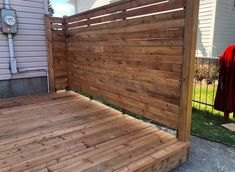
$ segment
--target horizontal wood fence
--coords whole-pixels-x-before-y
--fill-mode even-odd
[[[48,61],[50,68],[50,80],[51,90],[54,90],[53,91],[66,88],[68,86],[67,63],[66,53],[67,53],[66,39],[64,27],[64,19],[62,18],[58,18],[54,17],[50,19],[50,17],[46,15],[46,27],[52,29],[46,29],[47,31],[48,52]]]
[[[191,87],[193,72],[193,66],[195,47],[195,43],[198,7],[198,2],[194,0],[125,0],[116,3],[65,18],[53,18],[51,26],[52,30],[52,59],[54,60],[55,80],[57,81],[61,73],[61,78],[65,79],[65,69],[67,65],[67,72],[68,86],[72,89],[79,89],[90,94],[104,99],[127,110],[144,115],[146,117],[172,128],[179,130],[179,140],[189,140],[190,117],[192,88]]]

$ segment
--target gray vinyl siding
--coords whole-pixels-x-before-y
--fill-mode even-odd
[[[234,0],[217,0],[216,14],[215,23],[214,39],[213,42],[215,46],[218,50],[218,53],[216,52],[213,53],[218,55],[219,57],[224,51],[226,47],[232,44],[235,44],[235,13]]]
[[[17,62],[17,66],[20,70],[30,68],[47,68],[47,52],[45,31],[44,16],[46,11],[45,0],[10,0],[11,8],[17,10],[18,26],[18,33],[13,37],[14,44],[15,54]],[[7,36],[0,32],[0,80],[7,80],[12,78],[11,74],[9,68],[9,52],[8,47]],[[45,72],[27,72],[29,73],[19,74],[15,75],[13,78],[21,78],[41,76],[46,76]],[[4,0],[0,0],[0,7],[2,9]]]
[[[197,50],[196,55],[199,56],[208,56],[211,54],[212,48],[214,25],[214,17],[215,7],[216,5],[215,0],[200,0],[199,17],[198,33],[197,38]]]

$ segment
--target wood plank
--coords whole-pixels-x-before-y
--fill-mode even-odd
[[[76,125],[70,128],[66,129],[66,123],[65,125],[65,129],[60,127],[63,127],[63,121],[58,121],[60,122],[55,123],[50,126],[50,125],[45,126],[41,128],[35,128],[33,131],[31,128],[30,132],[26,132],[16,134],[1,138],[0,149],[12,148],[16,148],[29,143],[33,141],[39,141],[43,139],[48,138],[55,137],[60,135],[65,134],[74,130],[78,130],[87,125],[84,124],[80,126],[78,126]],[[79,124],[76,120],[75,124]],[[103,111],[98,111],[100,113]],[[87,112],[88,114],[92,112]],[[97,113],[97,111],[95,112],[92,113]],[[84,122],[82,119],[81,122]],[[54,130],[57,129],[57,131]]]
[[[90,75],[97,75],[95,76],[100,77],[104,76],[104,78],[111,77],[111,79],[112,80],[116,80],[112,78],[113,76],[114,77],[118,79],[120,78],[124,80],[130,81],[147,83],[156,85],[156,89],[157,87],[162,88],[160,87],[172,88],[176,89],[180,87],[180,80],[170,78],[170,75],[169,76],[169,78],[163,76],[166,74],[171,74],[174,71],[168,72],[169,71],[155,70],[161,74],[156,75],[154,76],[156,77],[159,75],[160,77],[162,73],[163,75],[162,77],[155,78],[150,74],[148,73],[141,73],[135,72],[132,70],[130,70],[130,73],[124,73],[117,69],[116,71],[113,67],[113,69],[109,68],[105,69],[105,67],[101,68],[99,68],[99,66],[82,65],[82,63],[78,63],[77,65],[71,64],[68,65],[74,68],[70,72],[70,77],[76,77],[81,74],[84,76],[86,75],[88,77],[93,77]],[[111,82],[107,81],[106,84],[110,83],[111,85]],[[126,68],[124,67],[119,67],[122,68]],[[128,66],[130,65],[126,65],[124,66]],[[111,65],[114,66],[116,65]]]
[[[108,73],[116,73],[117,76],[120,73],[124,73],[124,76],[134,78],[132,77],[140,78],[143,76],[147,77],[148,76],[154,80],[158,79],[157,78],[161,79],[165,79],[166,83],[169,80],[174,80],[179,81],[180,79],[181,73],[172,72],[160,70],[162,68],[160,67],[153,69],[148,69],[144,68],[140,65],[137,64],[135,67],[131,67],[124,64],[117,65],[115,64],[111,64],[103,63],[105,62],[99,63],[95,62],[97,58],[98,60],[102,55],[103,54],[95,53],[91,53],[89,56],[83,56],[81,55],[84,60],[83,61],[87,59],[88,63],[83,62],[83,65],[80,65],[81,62],[77,63],[72,63],[72,61],[76,62],[77,56],[75,55],[68,57],[72,59],[68,59],[69,65],[71,69],[73,71],[77,69],[80,70],[87,70],[92,71],[93,68],[95,73],[97,70],[102,71]],[[141,55],[139,54],[134,54],[134,56],[130,55],[120,54],[122,56],[121,60],[125,59],[125,56],[128,60],[132,61],[132,58],[139,57],[140,57],[139,61],[141,61]],[[116,54],[104,54],[104,58],[101,58],[101,61],[105,61],[108,57],[111,61],[115,55]],[[90,55],[94,55],[95,56],[93,62],[94,60],[94,64],[88,61],[90,57],[89,58]],[[142,59],[143,62],[148,61],[152,61],[150,60],[145,59],[147,60]],[[157,55],[157,57],[163,57],[161,56]],[[147,56],[142,56],[143,58]],[[158,58],[155,60],[158,61]],[[79,59],[80,57],[78,53]]]
[[[102,56],[103,53],[90,53],[98,56],[88,56],[80,55],[76,53],[72,53],[75,55],[68,56],[68,65],[74,68],[75,69],[79,69],[78,67],[91,67],[98,70],[98,69],[102,70],[105,68],[110,71],[110,70],[114,71],[117,67],[118,69],[122,68],[126,68],[130,69],[132,68],[152,70],[158,71],[164,73],[164,72],[170,74],[170,73],[174,76],[181,73],[181,69],[182,65],[180,64],[159,62],[158,58],[152,60],[150,59],[140,59],[134,58],[135,54],[133,54],[132,58],[126,58],[125,54],[123,54],[123,58],[112,58],[112,53],[108,56]],[[159,55],[159,56],[164,57],[162,56],[176,58],[180,56],[163,55]],[[180,76],[176,79],[171,79],[174,80],[180,80]],[[158,55],[155,55],[151,54],[150,56],[153,56],[158,57]],[[137,73],[136,73],[137,78],[141,74]],[[141,54],[137,54],[135,55],[141,57]],[[144,57],[148,57],[148,53],[146,56],[144,53]],[[126,55],[130,57],[132,54],[127,55],[129,54]],[[100,66],[104,66],[101,69]],[[127,73],[122,75],[127,75],[128,77]],[[167,80],[164,82],[167,83]],[[131,77],[130,74],[129,77]]]
[[[101,171],[109,171],[118,170],[138,161],[144,159],[148,159],[149,155],[154,156],[161,151],[177,142],[176,137],[161,130],[152,125],[123,114],[102,104],[79,95],[68,92],[56,95],[52,94],[45,95],[39,96],[28,96],[33,103],[26,104],[26,110],[23,105],[14,107],[10,106],[10,112],[7,112],[7,106],[5,109],[4,120],[11,122],[11,125],[4,125],[4,123],[0,123],[1,132],[6,133],[0,136],[0,172],[13,171],[66,171],[79,171],[84,170],[91,171],[99,169]],[[176,165],[178,161],[185,161],[178,156],[174,159],[171,155],[171,163]],[[21,121],[17,121],[17,115],[21,117]],[[28,97],[18,98],[16,102]],[[173,150],[178,154],[180,149]],[[70,95],[66,99],[63,97]],[[41,102],[39,106],[36,102]],[[154,164],[160,162],[156,160]],[[130,101],[125,102],[130,104]]]
[[[82,82],[87,82],[88,84],[93,83],[92,85],[94,86],[96,85],[102,88],[102,86],[106,86],[108,88],[112,89],[112,85],[115,85],[121,89],[119,90],[123,90],[120,94],[128,92],[131,92],[136,93],[134,92],[145,94],[149,96],[150,97],[154,97],[153,93],[154,94],[158,95],[161,97],[172,98],[179,99],[180,95],[179,96],[180,87],[181,86],[177,84],[173,86],[174,82],[172,82],[172,85],[161,83],[155,84],[157,83],[149,83],[138,81],[133,80],[119,77],[115,78],[111,77],[107,75],[101,75],[94,73],[87,73],[83,71],[79,72],[76,72],[75,75],[71,74],[71,79],[76,80]],[[92,77],[92,75],[94,76],[95,74],[96,78]]]
[[[77,20],[81,20],[98,16],[104,15],[110,13],[114,13],[114,12],[126,10],[130,8],[134,8],[147,5],[156,3],[160,3],[164,1],[164,0],[127,0],[125,1],[121,1],[104,6],[103,6],[99,8],[95,9],[79,14],[74,15],[69,17],[66,21],[69,22],[73,22]],[[177,2],[172,1],[176,4],[180,2],[185,2],[184,0],[180,0]]]
[[[128,171],[138,172],[147,171],[152,172],[156,171],[163,172],[172,170],[174,168],[187,160],[187,153],[189,145],[188,143],[181,142],[177,142],[177,143],[163,149],[147,157],[140,159],[136,162],[132,163],[125,167],[117,170],[114,172],[130,172]]]
[[[134,100],[125,96],[124,98],[123,94],[121,97],[119,94],[114,94],[113,92],[109,92],[98,88],[93,86],[87,87],[88,86],[80,83],[81,84],[77,85],[71,84],[71,88],[78,88],[83,91],[107,100],[113,104],[117,105],[127,110],[141,114],[148,118],[149,118],[155,121],[159,121],[163,124],[171,127],[172,128],[177,128],[178,126],[178,114],[175,113],[174,116],[172,113],[168,113],[167,111],[157,108],[151,107],[151,105],[147,105],[144,103],[137,101]]]
[[[157,0],[128,0],[120,2],[80,14],[75,15],[64,19],[64,24],[61,19],[55,18],[54,24],[61,28],[65,27],[67,32],[59,31],[53,31],[52,37],[53,41],[54,66],[56,85],[62,87],[70,85],[74,89],[78,88],[98,96],[123,107],[129,110],[135,110],[135,113],[140,113],[171,127],[185,126],[185,123],[190,123],[190,120],[179,125],[179,123],[183,109],[186,105],[183,96],[187,96],[187,86],[183,84],[188,82],[188,73],[187,60],[185,56],[186,52],[186,43],[190,48],[192,38],[187,31],[195,21],[188,21],[193,20],[191,6],[188,7],[185,0],[171,0],[167,1]],[[171,109],[165,106],[171,104]],[[179,112],[179,105],[182,110]],[[118,88],[113,88],[116,84]],[[153,102],[157,102],[156,107]]]
[[[144,2],[143,0],[139,0],[137,1],[138,3],[132,1],[134,0],[124,0],[126,1],[121,1],[104,6],[91,10],[88,11],[83,13],[70,16],[67,20],[66,20],[68,24],[68,22],[72,22],[78,20],[80,20],[97,16],[102,15],[109,13],[113,13],[118,11],[122,11],[127,9],[130,8],[135,8],[135,7],[147,4],[152,3],[162,2],[164,0],[148,0]]]
[[[165,11],[169,11],[173,9],[183,8],[184,7],[184,3],[183,1],[179,1],[176,3],[175,1],[171,1],[167,2],[168,1],[158,4],[154,4],[150,6],[143,6],[145,7],[129,10],[125,10],[124,12],[120,13],[112,13],[108,15],[103,16],[94,18],[89,19],[91,20],[78,21],[74,21],[72,24],[68,23],[68,28],[80,26],[89,25],[100,23],[103,23],[109,21],[113,21],[125,18],[126,19],[137,16],[142,17],[143,15],[161,13],[159,12]],[[79,22],[80,23],[75,23],[75,22]]]
[[[191,124],[192,112],[192,97],[193,83],[195,60],[196,45],[197,35],[198,21],[199,5],[199,1],[195,0],[191,0],[193,1],[187,1],[186,8],[187,8],[186,13],[186,25],[190,26],[192,27],[186,27],[185,32],[184,48],[185,47],[183,58],[183,63],[186,65],[183,65],[181,93],[181,103],[180,112],[181,116],[180,121],[180,127],[178,131],[178,136],[180,141],[189,141],[190,139]]]
[[[63,23],[64,22],[64,18],[60,17],[51,17],[51,21],[54,23]]]
[[[83,125],[85,124],[91,126],[95,124],[91,122],[95,120],[96,120],[95,126],[96,125],[100,124],[120,118],[121,116],[116,113],[113,113],[113,112],[109,110],[110,111],[103,111],[102,115],[101,112],[94,112],[87,115],[87,119],[81,116],[81,118],[77,117],[76,118],[74,121],[71,121],[71,118],[59,122],[53,125],[53,130],[56,130],[55,126],[57,125],[58,127],[63,128],[69,127],[72,128],[76,127],[77,124]],[[68,135],[71,137],[66,137],[66,133],[65,132],[62,139],[61,136],[48,138],[46,139],[41,139],[43,140],[37,142],[33,142],[29,144],[20,146],[21,147],[16,147],[9,149],[6,151],[2,151],[0,154],[2,158],[0,159],[4,159],[8,157],[20,155],[23,153],[45,147],[53,144],[55,145],[59,143],[66,138],[67,138],[66,141],[73,139],[74,136],[76,136],[76,133]],[[70,130],[70,132],[73,132],[75,130]],[[47,129],[50,130],[49,126]],[[95,116],[95,115],[99,115],[100,116]]]
[[[0,102],[0,112],[5,111],[3,110],[7,108],[8,112],[12,107],[14,109],[19,107],[21,106],[25,106],[22,108],[24,108],[28,105],[34,105],[44,103],[48,101],[52,103],[51,101],[61,100],[73,97],[78,97],[76,93],[69,91],[65,92],[62,92],[58,94],[59,93],[49,94],[49,96],[47,92],[45,95],[45,93],[34,95],[17,97],[5,99],[1,99]]]
[[[73,151],[84,149],[84,144],[85,143],[81,142],[82,144],[81,146],[75,145],[77,144],[72,144],[71,147],[66,147],[66,149],[60,149],[56,151],[53,151],[44,155],[33,158],[27,161],[27,159],[15,165],[10,166],[3,168],[2,167],[2,171],[9,170],[24,170],[30,168],[28,167],[33,167],[36,165],[38,165],[44,163],[61,156],[70,154]],[[131,124],[129,120],[129,123],[128,120],[124,119],[119,119],[121,120],[116,120],[113,122],[108,122],[108,124],[106,125],[102,125],[98,131],[96,127],[84,129],[83,130],[79,132],[78,139],[79,137],[79,135],[83,137],[89,136],[91,134],[93,134],[98,135],[95,133],[100,132],[106,129],[116,128],[120,128],[120,126],[122,126],[124,127]],[[85,136],[84,135],[84,133],[86,133]],[[63,138],[65,138],[64,135]]]
[[[66,141],[73,139],[81,132],[75,132],[78,127],[77,125],[85,126],[85,124],[90,126],[91,127],[96,125],[96,127],[100,124],[106,123],[110,121],[123,117],[115,113],[114,114],[111,110],[101,113],[101,111],[92,113],[89,114],[89,111],[88,113],[87,119],[83,117],[82,117],[71,122],[70,120],[64,120],[63,123],[58,123],[57,127],[56,128],[54,124],[53,127],[47,129],[53,131],[63,128],[67,130],[66,132],[61,133],[61,135],[56,136],[49,138],[49,137],[46,139],[42,137],[42,140],[31,142],[30,143],[30,144],[23,145],[5,150],[0,153],[2,158],[0,159],[4,159],[8,157],[19,155],[26,152],[36,150],[36,148],[42,148],[46,146],[52,145],[54,144],[55,145],[66,139]],[[72,132],[74,133],[70,134],[68,134]],[[100,116],[95,116],[95,115],[99,115]]]
[[[107,29],[105,30],[112,29],[120,29],[125,27],[138,25],[143,24],[148,24],[157,22],[158,23],[166,21],[184,19],[184,11],[182,10],[180,11],[175,11],[164,14],[165,13],[161,14],[153,15],[139,18],[135,18],[127,20],[118,21],[96,25],[91,26],[87,27],[76,28],[76,26],[73,30],[72,28],[67,30],[66,33],[69,37],[70,33],[83,32],[81,33],[85,32],[89,31],[89,32],[93,31],[102,30]]]
[[[166,30],[174,28],[182,28],[184,25],[184,19],[177,19],[179,20],[174,20],[162,21],[154,22],[143,24],[138,24],[138,27],[135,26],[137,25],[132,25],[124,27],[114,27],[106,29],[98,30],[98,26],[94,26],[89,28],[83,32],[81,31],[85,29],[84,28],[76,29],[77,30],[72,30],[69,32],[67,33],[76,32],[80,34],[78,35],[97,35],[108,34],[127,33],[140,32],[148,30],[149,31],[158,30]],[[143,21],[140,22],[143,23]],[[91,29],[92,27],[93,29],[93,30]]]
[[[110,23],[106,23],[99,25],[92,25],[93,21],[105,20],[111,17],[102,16],[94,18],[89,18],[89,24],[85,21],[70,23],[66,32],[68,51],[68,68],[69,84],[71,88],[76,89],[78,88],[82,90],[105,99],[123,108],[140,114],[174,128],[178,128],[178,120],[179,112],[175,111],[173,113],[159,106],[155,106],[153,102],[151,105],[148,98],[152,101],[157,98],[166,104],[172,104],[176,106],[180,105],[180,88],[182,63],[174,59],[178,58],[181,59],[183,54],[184,20],[184,8],[177,11],[168,11],[165,9],[179,8],[184,6],[184,1],[175,1],[165,2],[161,4],[155,4],[140,8],[125,11],[124,21],[117,21]],[[161,10],[165,12],[161,14],[154,14],[150,16],[144,16],[140,18],[127,18],[136,15],[151,12],[151,10]],[[169,63],[160,63],[157,59],[165,56]],[[90,27],[82,28],[75,28],[71,30],[71,27],[76,27],[85,23]],[[175,61],[171,61],[167,57],[172,57]],[[112,88],[115,84],[118,88]]]
[[[96,146],[96,149],[93,147],[88,148],[86,151],[77,152],[71,155],[64,157],[62,157],[58,163],[54,165],[47,167],[51,170],[58,170],[64,167],[74,163],[80,160],[81,160],[82,157],[81,157],[83,154],[83,157],[92,156],[92,155],[100,153],[106,150],[109,150],[116,147],[116,146],[135,140],[144,136],[146,136],[154,132],[155,132],[159,131],[154,129],[157,129],[153,127],[146,127],[148,128],[141,129],[123,136],[109,141],[110,142],[105,142]]]
[[[68,51],[71,53],[82,52],[88,52],[107,53],[124,53],[131,54],[133,53],[151,55],[173,55],[177,56],[182,55],[182,48],[166,47],[127,47],[115,47],[107,46],[94,47],[90,46],[86,47],[70,47],[72,46],[68,47]]]
[[[105,151],[98,154],[95,154],[88,157],[82,157],[81,160],[67,166],[57,171],[60,172],[67,170],[72,172],[79,171],[106,171],[105,167],[98,165],[101,163],[108,160],[114,161],[116,160],[115,164],[119,164],[119,162],[120,162],[118,157],[126,159],[128,159],[129,156],[137,154],[137,150],[141,152],[145,152],[155,146],[156,147],[165,143],[163,142],[169,142],[167,143],[171,144],[170,140],[173,139],[174,141],[176,140],[172,137],[164,140],[163,137],[165,137],[165,135],[160,135],[163,133],[155,133],[148,135],[141,138],[129,142],[124,145],[121,145],[115,148],[108,150]],[[148,142],[145,141],[148,140]]]
[[[101,60],[106,60],[108,59],[113,60],[140,61],[147,62],[149,61],[153,63],[156,62],[163,64],[178,64],[176,65],[182,64],[182,56],[178,56],[162,55],[151,55],[135,54],[124,54],[120,53],[116,54],[110,53],[95,53],[91,52],[85,53],[82,52],[82,53],[77,52],[76,54],[70,54],[68,57],[68,63],[71,63],[72,60],[76,60],[76,58],[80,58],[96,60],[96,59]],[[56,66],[54,67],[60,67],[58,66],[60,65]],[[151,72],[148,73],[151,74]]]
[[[61,104],[59,108],[56,111],[52,111],[49,109],[54,108],[59,105],[53,106],[55,107],[51,106],[48,108],[40,107],[40,109],[33,109],[29,112],[30,111],[24,111],[18,112],[19,116],[18,117],[12,116],[11,118],[7,117],[8,118],[3,118],[3,120],[0,125],[1,125],[0,128],[4,128],[5,129],[1,129],[1,139],[5,137],[9,134],[13,132],[13,133],[17,132],[18,134],[23,131],[27,129],[32,127],[36,128],[35,125],[41,127],[38,127],[39,129],[49,125],[50,124],[54,124],[67,118],[76,118],[76,116],[80,116],[84,115],[84,112],[89,113],[97,111],[105,110],[103,107],[103,109],[96,107],[91,103],[87,103],[84,101],[80,101],[75,103],[73,102],[72,101],[73,105],[71,105],[71,101],[68,103],[64,102],[65,106]],[[75,113],[74,111],[79,108],[80,112],[81,113]],[[24,127],[20,127],[23,122],[25,125]],[[48,113],[52,114],[50,115],[52,116],[47,116]],[[10,115],[15,115],[15,113],[11,113]],[[61,111],[65,112],[63,113],[65,114],[61,114]],[[19,120],[19,117],[23,119]],[[9,132],[5,131],[9,130]],[[89,110],[86,109],[89,108]],[[31,131],[30,128],[29,131]],[[14,124],[13,126],[11,125]]]
[[[107,135],[105,135],[101,133],[94,137],[90,137],[85,139],[84,142],[85,142],[87,146],[88,144],[87,149],[69,154],[63,157],[63,156],[53,165],[49,166],[48,169],[53,170],[60,169],[65,166],[74,162],[77,162],[80,158],[100,152],[111,149],[120,144],[125,142],[127,141],[122,139],[124,138],[130,141],[136,139],[134,138],[139,138],[143,136],[142,131],[147,131],[144,129],[148,129],[148,133],[144,133],[149,134],[153,132],[152,128],[150,132],[149,128],[150,129],[149,125],[147,128],[143,126],[137,126],[132,125],[121,129],[114,131],[109,131],[112,132]],[[109,139],[112,138],[111,140],[103,140],[105,139]],[[127,136],[131,136],[129,137],[127,139]],[[157,131],[156,129],[155,132]],[[94,145],[96,146],[91,146]]]
[[[0,160],[0,167],[2,168],[7,166],[11,166],[16,163],[19,162],[27,160],[29,160],[29,161],[35,157],[39,157],[45,154],[49,154],[58,149],[60,149],[64,147],[76,146],[87,146],[81,141],[83,141],[82,138],[77,137],[76,136],[76,140],[70,140],[63,136],[64,140],[65,141],[60,141],[60,144],[53,144],[45,146],[41,146],[41,149],[38,148],[33,150],[27,151],[25,151],[17,156],[15,155],[12,157],[4,158],[4,160]],[[115,115],[114,117],[113,115],[112,120],[118,119],[116,120],[117,124],[120,124],[119,120]],[[86,130],[82,131],[85,132],[86,132]],[[108,121],[107,119],[106,122]],[[105,121],[104,119],[103,121]],[[81,137],[81,133],[80,136]]]
[[[76,34],[73,34],[68,40],[68,46],[75,46],[73,45],[80,46],[108,46],[125,47],[123,46],[132,47],[136,47],[140,46],[147,47],[182,47],[183,43],[183,39],[179,37],[181,33],[180,32],[178,36],[177,34],[178,30],[179,29],[171,31],[153,32],[155,33],[147,32],[136,33],[124,34],[116,34],[97,36],[98,35],[82,36],[76,36]],[[170,34],[172,33],[173,35]]]
[[[157,135],[159,139],[154,138],[156,137],[156,135],[153,134],[152,136],[154,141],[149,141],[152,139],[148,139],[148,143],[146,144],[143,140],[142,145],[140,140],[136,140],[135,144],[136,145],[132,146],[133,143],[131,142],[127,144],[127,145],[128,150],[122,154],[118,156],[113,158],[109,156],[109,160],[103,162],[95,166],[89,167],[83,171],[90,171],[90,172],[94,171],[98,171],[102,172],[107,171],[113,171],[120,168],[125,166],[130,163],[149,155],[154,152],[162,149],[163,148],[168,146],[176,142],[176,140],[174,137],[165,135],[161,135],[160,133]],[[130,147],[129,149],[128,147],[129,145]],[[138,146],[138,147],[136,146],[137,144]],[[125,160],[125,161],[122,160],[126,159]],[[134,146],[134,150],[133,148]]]
[[[49,15],[45,15],[45,21],[46,37],[47,41],[48,57],[48,64],[49,76],[50,88],[50,92],[55,92],[55,88],[54,71],[53,66],[54,62],[53,58],[52,43],[52,33],[51,29],[52,27],[51,23],[51,19]]]

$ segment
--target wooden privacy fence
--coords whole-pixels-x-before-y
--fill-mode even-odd
[[[67,86],[72,89],[79,89],[90,94],[104,99],[127,110],[144,115],[144,116],[167,126],[178,130],[178,136],[179,140],[188,141],[189,137],[191,120],[191,107],[194,60],[197,25],[197,19],[199,2],[195,0],[126,0],[65,18],[52,18],[50,22],[47,17],[48,36],[49,54],[49,63],[52,68],[54,77],[50,77],[54,85],[53,89]]]
[[[50,87],[51,91],[53,91],[66,88],[68,86],[67,63],[66,53],[67,51],[65,35],[64,24],[64,20],[63,18],[59,18],[53,17],[52,19],[49,15],[45,17],[46,29],[47,27],[46,32],[48,48],[48,57],[49,55],[48,62],[50,78]]]

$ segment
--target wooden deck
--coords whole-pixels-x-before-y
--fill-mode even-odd
[[[176,137],[158,129],[154,126],[133,118],[92,100],[72,92],[63,92],[65,93],[47,94],[9,99],[0,101],[0,172],[11,171],[34,171],[47,172],[56,171],[61,172],[98,171],[102,172],[109,171],[168,171],[173,168],[182,163],[187,159],[187,154],[189,143],[183,142],[179,142]]]

